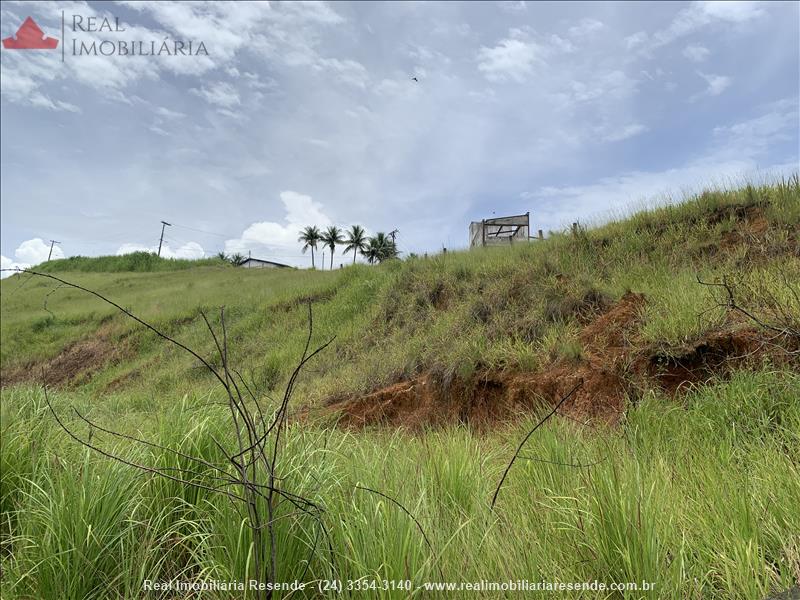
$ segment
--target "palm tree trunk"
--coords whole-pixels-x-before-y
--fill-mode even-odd
[[[356,261],[357,254],[357,250],[355,248],[353,251],[354,260],[353,258],[353,265],[355,265]]]
[[[311,251],[312,265],[312,269],[316,268],[315,267],[314,256],[314,248],[315,247],[311,246]]]
[[[330,270],[334,269],[333,268],[334,252],[334,248],[332,245],[331,250],[331,259]]]

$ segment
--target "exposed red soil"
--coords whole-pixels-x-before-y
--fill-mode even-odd
[[[440,426],[459,422],[482,428],[504,421],[543,405],[554,405],[582,380],[582,385],[560,410],[576,419],[615,423],[624,413],[628,400],[636,397],[641,388],[659,388],[672,395],[689,387],[766,358],[780,362],[788,356],[784,348],[766,342],[763,332],[751,327],[713,332],[692,344],[680,347],[657,350],[636,344],[645,298],[642,294],[628,293],[613,306],[586,324],[579,335],[584,352],[579,360],[559,359],[537,373],[484,372],[468,380],[440,382],[428,374],[405,380],[364,395],[341,395],[329,399],[325,409],[335,413],[341,426],[355,428],[372,425],[386,425],[411,429]]]
[[[767,359],[779,365],[798,360],[792,353],[797,351],[797,342],[789,339],[771,340],[760,330],[753,327],[746,327],[728,331],[714,331],[693,343],[681,347],[671,348],[665,352],[653,352],[643,364],[647,375],[658,386],[669,393],[674,394],[693,385],[704,383],[714,377],[723,376],[736,369],[759,363]]]
[[[399,382],[366,395],[338,397],[330,399],[327,408],[338,412],[340,425],[354,427],[375,424],[386,424],[413,429],[462,421],[480,427],[507,419],[545,403],[557,402],[582,380],[583,384],[562,409],[579,418],[599,419],[613,423],[622,414],[628,385],[624,376],[627,370],[626,352],[630,345],[629,337],[636,331],[644,296],[628,292],[618,303],[584,327],[580,336],[585,355],[577,362],[562,358],[538,373],[483,373],[466,381],[457,380],[445,385],[426,375]]]
[[[61,386],[88,381],[97,372],[117,361],[121,360],[124,355],[124,347],[122,343],[113,341],[106,331],[102,329],[91,336],[70,344],[55,357],[49,360],[36,363],[34,362],[4,370],[1,379],[3,387],[23,382],[36,381],[52,386]]]

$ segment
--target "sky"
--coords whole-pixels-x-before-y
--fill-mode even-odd
[[[797,2],[467,3],[26,2],[2,2],[0,38],[12,37],[28,15],[60,45],[54,50],[2,50],[0,154],[0,237],[3,269],[46,261],[52,238],[58,241],[52,256],[115,254],[158,247],[162,219],[168,221],[163,255],[190,258],[233,252],[310,267],[297,239],[301,227],[362,224],[370,233],[397,230],[398,247],[405,255],[466,247],[470,220],[530,212],[532,229],[559,230],[574,221],[597,222],[669,197],[674,200],[708,185],[728,186],[747,179],[758,181],[798,171],[800,17]]]

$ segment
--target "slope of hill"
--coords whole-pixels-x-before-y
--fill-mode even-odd
[[[287,378],[306,338],[308,300],[313,304],[315,340],[337,336],[332,348],[316,367],[303,392],[309,406],[331,398],[349,413],[349,422],[391,419],[392,404],[404,404],[404,416],[418,403],[421,412],[406,423],[482,415],[488,410],[498,417],[534,401],[530,394],[555,398],[582,377],[587,383],[574,402],[584,413],[616,419],[628,400],[656,388],[671,391],[743,362],[725,359],[746,354],[780,361],[785,353],[762,344],[771,333],[741,311],[725,310],[725,290],[698,283],[729,279],[742,308],[779,320],[797,313],[791,288],[781,282],[799,279],[797,231],[800,223],[800,198],[796,180],[778,185],[704,194],[686,203],[643,212],[627,220],[522,246],[456,253],[384,264],[377,268],[357,266],[334,272],[254,272],[221,266],[145,273],[118,272],[118,260],[80,259],[71,273],[69,258],[39,269],[99,292],[209,357],[215,352],[200,311],[218,323],[220,305],[225,307],[232,363],[249,373],[253,383],[269,392]],[[81,386],[98,394],[121,389],[135,393],[204,390],[214,382],[188,355],[166,347],[153,335],[96,298],[52,280],[22,274],[3,283],[2,375],[6,384],[42,376],[51,384]],[[444,415],[440,409],[450,395],[458,396]]]
[[[80,271],[41,269],[47,274],[98,292],[220,366],[219,354],[202,315],[220,332],[222,305],[230,362],[267,407],[281,393],[308,339],[310,303],[313,314],[312,345],[335,340],[303,370],[296,386],[280,476],[284,485],[324,507],[325,535],[308,515],[284,507],[278,530],[278,580],[313,583],[303,597],[338,597],[336,591],[318,592],[319,579],[501,582],[524,573],[529,581],[652,583],[655,598],[758,598],[800,583],[800,516],[793,507],[800,494],[800,289],[800,183],[796,178],[776,184],[706,192],[681,204],[660,207],[608,225],[551,235],[545,242],[350,267],[337,271],[251,271],[212,265],[157,272],[104,271],[103,260],[82,259]],[[0,504],[4,598],[70,598],[145,597],[141,580],[244,581],[253,576],[251,534],[229,500],[181,483],[143,475],[74,443],[55,422],[40,385],[46,382],[52,406],[64,423],[134,463],[176,470],[187,466],[167,448],[225,463],[221,447],[233,439],[215,379],[193,358],[98,298],[47,277],[22,274],[2,281],[2,445],[0,449]],[[580,388],[549,423],[530,438],[493,508],[492,495],[516,447],[541,414],[581,382]],[[126,435],[154,441],[148,448],[87,425],[82,416]],[[362,597],[409,597],[405,589],[370,588]],[[416,522],[393,502],[364,492],[365,487],[388,494],[414,515]],[[188,479],[214,486],[213,476],[201,470]],[[600,597],[642,598],[633,588]]]

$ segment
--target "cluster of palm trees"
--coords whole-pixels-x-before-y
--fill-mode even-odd
[[[230,263],[234,266],[239,266],[243,264],[248,258],[238,252],[228,255],[223,252],[217,252],[216,258],[222,261],[226,261]]]
[[[307,226],[300,233],[298,241],[304,243],[302,251],[311,250],[312,268],[315,268],[315,262],[314,253],[319,244],[330,249],[330,269],[333,269],[333,262],[335,250],[338,245],[345,245],[343,253],[353,252],[353,264],[359,253],[367,259],[370,264],[397,257],[398,252],[394,241],[384,233],[380,232],[374,236],[368,237],[363,227],[354,224],[349,230],[345,231],[335,226],[329,226],[323,232],[317,226]]]

